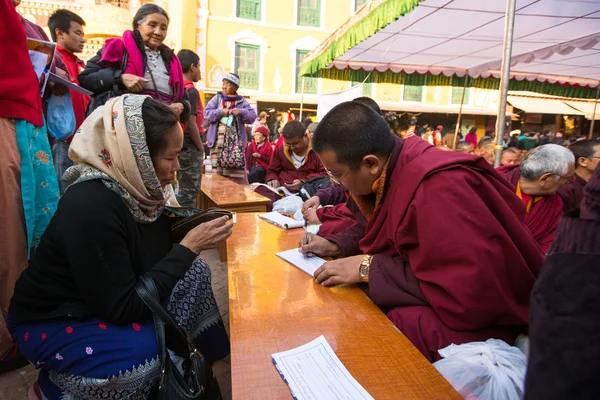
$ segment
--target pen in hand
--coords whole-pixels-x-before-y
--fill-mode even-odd
[[[307,219],[308,218],[304,217],[304,233],[302,241],[303,246],[308,244],[308,238],[307,223]],[[307,253],[305,253],[303,254],[304,258],[307,258]]]

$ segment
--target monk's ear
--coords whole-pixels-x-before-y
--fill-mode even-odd
[[[586,167],[587,167],[589,159],[585,157],[579,157],[576,162],[575,167],[580,166],[585,168]]]
[[[379,172],[381,161],[378,156],[372,155],[368,155],[364,157],[363,158],[362,163],[366,165],[368,168],[369,172],[371,175],[375,175]]]
[[[554,174],[550,173],[546,173],[543,175],[538,179],[539,183],[543,186],[547,184],[552,184],[554,181]]]

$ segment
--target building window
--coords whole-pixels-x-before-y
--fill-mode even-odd
[[[298,18],[297,25],[319,27],[320,23],[321,9],[320,11],[321,0],[298,0]]]
[[[462,96],[464,88],[452,87],[451,105],[452,104],[461,104],[462,98]],[[467,88],[467,90],[464,97],[464,103],[462,104],[469,104],[470,96],[469,98],[470,92]]]
[[[355,7],[355,12],[363,5],[368,1],[366,0],[356,0],[354,1]]]
[[[243,44],[236,44],[235,51],[235,72],[240,76],[240,88],[259,90],[259,60],[260,50],[258,46]]]
[[[107,0],[107,3],[117,7],[122,8],[129,9],[129,0]]]
[[[302,93],[302,84],[303,78],[300,74],[301,67],[304,60],[309,51],[306,50],[296,50],[296,66],[295,70],[296,82],[295,89],[296,87],[296,93]],[[304,93],[309,94],[318,94],[318,82],[317,78],[308,77],[304,77]]]
[[[422,86],[418,86],[404,85],[404,88],[403,101],[420,102],[422,102],[423,94],[423,88]]]
[[[237,0],[237,17],[242,18],[256,20],[261,20],[261,0]]]

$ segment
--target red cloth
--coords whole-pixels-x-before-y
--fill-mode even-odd
[[[273,180],[278,180],[282,186],[287,182],[291,182],[297,179],[301,180],[305,182],[314,177],[326,177],[327,173],[321,161],[316,153],[309,147],[304,164],[297,170],[293,164],[291,157],[291,150],[284,146],[275,149],[265,178],[267,182]]]
[[[0,117],[22,119],[36,126],[44,125],[42,114],[42,100],[40,94],[39,82],[32,67],[27,48],[27,40],[26,31],[21,19],[10,0],[0,0],[0,7],[3,11],[0,14],[0,54],[3,54],[0,58]]]
[[[69,75],[71,82],[79,85],[78,75],[85,67],[85,63],[74,54],[68,50],[57,45],[57,51],[60,55]],[[90,101],[90,97],[70,89],[70,92],[76,123],[75,133],[79,128],[85,119],[85,112]],[[73,137],[69,137],[68,142],[70,143]]]
[[[398,138],[389,161],[383,195],[380,203],[369,220],[360,247],[363,253],[373,255],[369,280],[370,296],[377,305],[387,311],[388,316],[423,354],[430,360],[438,358],[437,350],[452,343],[458,344],[495,337],[512,343],[514,327],[528,323],[530,293],[545,256],[524,225],[525,209],[521,201],[514,193],[514,188],[483,159],[460,153],[440,151],[416,136],[404,140]]]
[[[319,230],[319,236],[326,238],[329,236],[342,232],[356,223],[353,213],[347,207],[346,202],[332,207],[324,207],[317,209],[317,216],[322,224]]]
[[[563,202],[563,212],[566,214],[575,210],[579,208],[582,200],[584,192],[584,188],[586,185],[586,181],[582,179],[579,175],[575,174],[574,177],[574,182],[570,182],[564,185],[559,189],[558,194],[561,198]]]
[[[259,149],[254,141],[249,142],[246,149],[246,166],[248,170],[249,170],[257,166],[265,168],[265,170],[268,169],[273,155],[273,148],[270,142],[267,139]],[[254,158],[252,155],[255,153],[259,153],[261,157],[259,158]]]
[[[534,204],[525,218],[525,224],[535,239],[546,254],[548,252],[556,235],[558,225],[560,218],[563,214],[563,201],[557,193],[549,196],[545,196]],[[511,165],[498,168],[498,172],[504,175],[513,186],[515,192],[520,176],[520,169],[519,165]]]
[[[201,133],[205,132],[205,130],[203,126],[204,116],[204,108],[201,100],[199,96],[198,98],[196,116],[196,122],[199,132]],[[189,81],[184,78],[184,83],[185,87],[188,91],[188,93],[190,89],[196,89],[196,88],[193,82]],[[185,129],[183,130],[187,132],[187,128],[183,128]],[[194,114],[193,110],[191,114]]]
[[[281,147],[284,143],[284,140],[283,135],[280,135],[275,145],[275,149],[277,149]]]
[[[474,148],[476,148],[478,143],[478,137],[476,133],[470,134],[472,133],[470,133],[465,136],[465,142],[471,143],[472,144]]]

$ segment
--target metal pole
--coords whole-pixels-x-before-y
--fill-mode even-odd
[[[595,100],[591,123],[589,134],[589,137],[590,141],[593,137],[593,134],[595,122],[596,112],[598,102],[600,94],[600,80],[598,83],[596,95],[596,99]]]
[[[301,90],[301,99],[300,108],[299,121],[302,121],[303,113],[303,106],[304,96],[305,82],[305,78],[303,75],[301,82],[302,87]]]
[[[455,150],[459,131],[460,131],[460,127],[462,115],[462,110],[464,102],[467,85],[468,80],[469,76],[467,71],[465,75],[464,85],[461,100],[457,122],[455,130],[455,135],[453,141],[452,149]]]
[[[508,0],[507,5],[505,19],[505,27],[501,73],[500,89],[498,111],[496,127],[496,138],[495,168],[500,166],[503,147],[502,143],[506,124],[506,116],[507,100],[510,78],[510,71],[514,29],[514,25],[516,6],[516,0]]]

